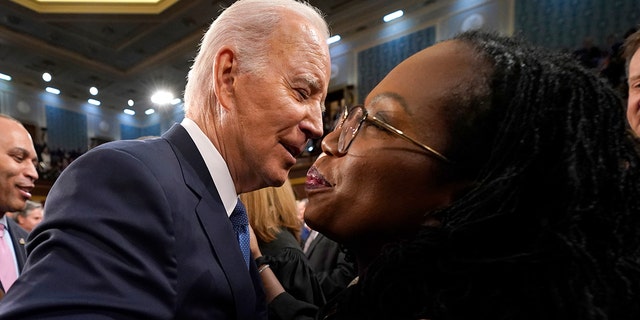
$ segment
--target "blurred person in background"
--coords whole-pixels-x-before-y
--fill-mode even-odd
[[[638,30],[627,37],[624,44],[624,56],[627,62],[628,95],[627,106],[627,119],[631,128],[636,134],[638,136],[640,136],[640,30]]]
[[[14,219],[25,231],[30,232],[34,229],[33,228],[41,222],[44,216],[44,210],[42,204],[34,201],[28,200],[24,209],[15,213]]]
[[[31,192],[35,186],[35,182],[38,178],[37,166],[38,160],[34,145],[31,136],[21,123],[8,115],[0,114],[0,214],[3,214],[0,218],[0,298],[14,283],[24,266],[26,258],[25,244],[28,233],[4,213],[22,210],[31,196]]]
[[[300,232],[302,227],[299,221],[295,195],[288,179],[282,187],[268,187],[240,195],[240,198],[247,208],[250,224],[258,243],[259,252],[254,251],[253,255],[260,270],[268,266],[277,277],[284,288],[298,300],[305,301],[321,307],[325,302],[324,296],[316,278],[300,245]]]

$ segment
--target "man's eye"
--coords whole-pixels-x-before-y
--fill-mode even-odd
[[[309,94],[304,90],[302,89],[298,89],[296,90],[299,95],[301,99],[307,99],[309,98]]]

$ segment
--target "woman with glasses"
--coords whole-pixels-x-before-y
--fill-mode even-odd
[[[640,150],[626,126],[621,100],[606,83],[568,57],[528,46],[515,39],[479,32],[468,32],[419,52],[394,68],[367,97],[363,106],[347,108],[337,126],[322,142],[323,153],[308,172],[306,185],[309,201],[304,217],[310,227],[347,246],[357,261],[360,277],[337,298],[318,310],[295,301],[265,272],[262,276],[271,310],[283,319],[496,319],[640,319]]]

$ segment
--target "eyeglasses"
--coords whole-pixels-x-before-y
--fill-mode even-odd
[[[345,107],[340,121],[334,130],[340,130],[340,133],[338,143],[338,152],[342,153],[346,153],[359,131],[364,121],[366,121],[382,129],[392,133],[410,142],[411,142],[446,162],[451,163],[449,159],[434,149],[406,135],[400,130],[374,116],[370,116],[363,105],[357,105],[349,108]]]

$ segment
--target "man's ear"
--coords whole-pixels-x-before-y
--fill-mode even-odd
[[[220,104],[224,109],[229,108],[233,100],[235,89],[234,85],[238,67],[235,52],[228,47],[222,47],[216,54],[213,69],[214,82],[213,83],[216,96]]]

